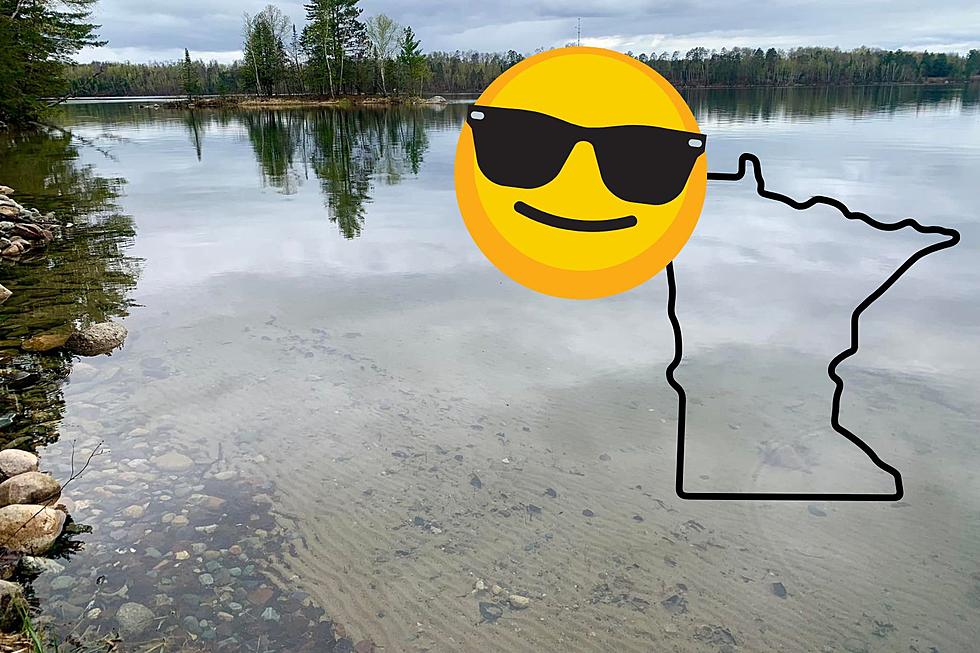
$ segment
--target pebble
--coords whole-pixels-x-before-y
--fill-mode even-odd
[[[487,585],[483,579],[477,579],[474,585],[474,590],[479,591],[484,591],[487,589]]]
[[[210,586],[214,584],[214,577],[209,573],[204,573],[199,576],[199,582],[204,586]]]
[[[143,517],[145,513],[145,508],[140,505],[131,505],[123,510],[123,515],[130,519],[139,519]]]
[[[190,553],[182,550],[175,553],[175,558],[179,561],[186,560],[190,558]]]
[[[508,601],[512,608],[517,609],[526,609],[530,604],[530,598],[515,594],[511,594],[508,598]]]
[[[280,619],[280,615],[275,609],[271,607],[267,607],[261,614],[263,620],[270,621],[274,621],[278,622]]]
[[[491,588],[491,592],[495,597],[503,592],[503,588],[497,584],[493,584]]]

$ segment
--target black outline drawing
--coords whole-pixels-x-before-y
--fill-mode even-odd
[[[746,171],[746,162],[752,161],[757,194],[766,199],[775,200],[797,210],[804,210],[820,203],[835,208],[847,219],[860,221],[878,230],[890,232],[909,227],[922,234],[938,234],[947,238],[916,251],[854,309],[850,321],[850,345],[831,360],[827,370],[828,375],[835,385],[830,420],[833,429],[863,451],[875,465],[894,477],[896,492],[887,494],[871,493],[810,493],[750,492],[688,492],[684,490],[684,471],[687,397],[684,389],[674,376],[683,356],[682,332],[676,312],[676,284],[672,262],[666,266],[668,289],[667,313],[674,335],[674,356],[666,370],[667,383],[678,393],[677,451],[675,485],[677,495],[682,499],[699,500],[843,501],[899,501],[904,495],[902,476],[899,471],[882,460],[867,443],[840,423],[839,415],[844,383],[836,371],[840,363],[857,353],[859,345],[859,319],[862,313],[919,260],[932,253],[955,246],[960,241],[960,233],[954,229],[938,226],[924,226],[909,217],[892,223],[882,222],[860,212],[853,212],[838,200],[818,195],[801,202],[782,194],[766,190],[759,159],[751,153],[744,153],[739,156],[737,172],[731,173],[707,173],[708,180],[737,181],[743,179]]]

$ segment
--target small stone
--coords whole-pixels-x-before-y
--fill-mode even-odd
[[[144,552],[146,556],[154,559],[158,559],[163,556],[162,552],[158,549],[152,546],[146,548]]]
[[[780,582],[774,582],[771,586],[771,590],[774,595],[780,598],[786,599],[787,593],[785,586]]]
[[[199,580],[200,584],[206,587],[211,586],[215,583],[214,578],[210,573],[204,573],[199,576]]]
[[[142,505],[135,504],[128,507],[123,510],[123,515],[130,519],[137,519],[142,518],[145,513],[145,509]]]
[[[267,607],[261,614],[262,619],[268,621],[273,621],[277,622],[280,621],[280,615],[275,609],[271,607]]]
[[[808,512],[812,515],[818,517],[826,517],[827,513],[819,507],[812,504],[808,506]]]
[[[503,588],[497,584],[493,584],[491,588],[491,592],[494,596],[498,596],[499,595],[503,592]]]
[[[230,622],[235,619],[234,615],[224,611],[220,611],[215,614],[219,619],[226,622]]]
[[[167,453],[151,458],[150,462],[156,467],[162,471],[179,472],[186,471],[192,467],[194,463],[190,457],[176,452],[167,452]]]
[[[90,610],[85,614],[88,619],[94,620],[98,619],[102,613],[102,608],[95,607]]]
[[[249,593],[247,597],[249,602],[253,605],[258,606],[262,606],[270,600],[274,594],[273,589],[266,587],[260,587]]]
[[[521,610],[529,607],[530,603],[530,598],[516,594],[511,594],[508,598],[508,602],[512,608]]]
[[[479,591],[484,591],[487,589],[487,585],[483,579],[477,579],[474,585],[474,590]]]
[[[582,511],[582,515],[588,518],[594,517],[595,513],[590,509],[585,509]]]
[[[172,521],[172,524],[179,527],[188,525],[189,520],[186,516],[182,515],[176,515]]]
[[[190,554],[187,550],[182,550],[175,553],[176,560],[181,561],[186,560],[190,558]]]
[[[242,550],[240,546],[236,544],[237,545],[234,545],[230,546],[228,550],[231,555],[237,556],[241,554]]]
[[[154,621],[154,615],[152,611],[144,605],[133,602],[129,602],[121,605],[117,611],[116,618],[119,627],[120,633],[123,637],[136,637],[148,630]]]
[[[2,285],[0,285],[0,304],[4,303],[8,299],[12,296],[13,292],[8,289]]]

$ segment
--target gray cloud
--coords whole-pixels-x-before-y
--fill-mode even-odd
[[[980,46],[980,5],[974,0],[949,0],[934,11],[925,10],[920,0],[825,1],[787,0],[764,3],[743,0],[498,0],[455,2],[444,0],[361,0],[365,15],[383,12],[417,31],[425,50],[530,51],[564,45],[575,40],[576,19],[581,17],[583,43],[639,52],[682,50],[700,45],[707,47],[787,47],[815,45],[849,48],[862,46],[962,51]],[[229,61],[240,56],[242,12],[258,12],[267,2],[255,0],[171,0],[165,3],[142,0],[99,0],[95,17],[109,46],[83,51],[78,58],[83,61],[98,59],[142,61],[176,59],[186,46],[198,57]],[[301,27],[305,15],[301,0],[292,0],[275,3]]]

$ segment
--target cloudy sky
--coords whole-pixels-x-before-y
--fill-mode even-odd
[[[713,48],[737,46],[786,48],[805,45],[923,49],[964,52],[980,46],[980,3],[976,0],[947,0],[930,10],[922,0],[778,0],[770,2],[739,0],[487,0],[483,2],[444,0],[360,0],[365,16],[383,12],[415,30],[426,51],[443,50],[517,51],[526,53],[575,41],[576,19],[582,17],[582,44],[639,52],[686,50],[698,45]],[[241,12],[257,13],[269,0],[99,0],[95,17],[108,46],[82,51],[78,60],[150,61],[176,59],[188,47],[194,57],[228,62],[241,56]],[[301,27],[303,23],[303,0],[282,0],[276,4]]]

